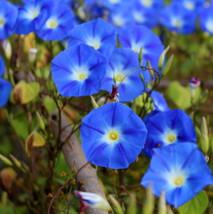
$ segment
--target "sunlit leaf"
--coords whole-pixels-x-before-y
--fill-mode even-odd
[[[196,214],[200,214],[204,213],[208,205],[209,201],[208,197],[205,191],[202,191],[191,200],[178,208],[179,213],[182,214],[191,214],[189,213]]]

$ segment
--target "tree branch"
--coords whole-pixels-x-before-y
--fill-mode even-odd
[[[68,139],[67,139],[72,131],[72,130],[71,126],[67,125],[69,124],[65,116],[62,113],[61,118],[61,132],[60,141],[65,143],[63,144],[62,150],[67,163],[70,169],[72,169],[74,165],[79,172],[78,172],[76,176],[77,183],[81,184],[83,180],[84,181],[84,185],[82,185],[81,190],[82,191],[95,193],[101,196],[105,199],[106,199],[105,195],[97,177],[96,171],[90,164],[86,164],[87,162],[86,158],[79,142],[75,134],[72,134],[70,138]],[[58,112],[54,112],[50,121],[50,125],[52,130],[56,137],[57,137],[58,133],[59,133],[58,128],[58,124],[56,120],[53,119],[58,117],[56,117]],[[107,214],[108,212],[100,210],[90,209],[92,208],[87,208],[86,213],[89,214]],[[84,166],[83,168],[81,167]]]

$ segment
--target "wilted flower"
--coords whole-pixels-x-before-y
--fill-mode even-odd
[[[106,59],[101,53],[97,52],[94,48],[84,44],[80,44],[66,50],[58,54],[52,61],[51,69],[52,73],[53,79],[60,94],[65,97],[74,96],[85,96],[94,94],[99,92],[101,86],[101,82],[106,72]]]
[[[77,44],[79,44],[83,43],[93,47],[97,50],[101,52],[105,57],[109,58],[109,57],[112,53],[116,45],[116,34],[117,34],[115,29],[112,25],[101,19],[97,19],[97,20],[90,21],[77,26],[70,32],[69,38],[69,42],[68,47],[71,47]]]
[[[48,10],[43,11],[36,23],[36,34],[41,38],[44,40],[51,41],[56,40],[60,40],[64,39],[69,36],[69,34],[74,25],[74,14],[68,5],[60,2],[55,1],[51,1],[51,5],[49,6]]]
[[[108,202],[100,196],[98,194],[87,192],[78,191],[74,191],[75,196],[81,201],[83,207],[85,204],[85,207],[88,206],[92,208],[95,208],[107,211],[110,211],[111,209],[111,208]]]
[[[117,88],[121,82],[120,88],[119,86],[118,90],[119,96],[119,100],[123,102],[128,102],[134,99],[143,93],[144,87],[143,83],[140,77],[140,70],[139,68],[130,73],[129,72],[139,66],[138,55],[138,54],[129,49],[125,48],[116,48],[112,54],[108,61],[108,65],[106,74],[102,82],[102,84],[101,89],[107,91],[111,93],[112,91],[113,85],[115,84],[115,80]],[[149,73],[147,71],[143,71],[143,75],[146,82],[147,81],[149,77]]]
[[[171,144],[177,143],[181,143],[182,144],[186,142],[196,143],[196,134],[191,118],[182,110],[176,109],[174,110],[170,110],[163,112],[159,112],[150,117],[149,116],[148,123],[146,120],[146,125],[148,133],[147,134],[147,138],[145,148],[143,153],[146,155],[149,154],[148,156],[152,156],[153,150],[155,148],[163,146],[167,146]]]
[[[155,149],[151,160],[150,167],[147,171],[143,178],[141,183],[144,187],[148,188],[151,182],[153,188],[153,192],[156,196],[160,197],[161,191],[165,191],[166,199],[167,203],[178,207],[185,203],[194,197],[205,187],[213,183],[212,176],[211,172],[206,162],[205,157],[202,152],[198,150],[197,144],[187,143],[181,144],[173,144],[166,147]]]
[[[141,119],[127,106],[123,104],[118,102],[119,103],[109,103],[101,107],[92,110],[87,116],[83,118],[80,132],[82,143],[82,147],[86,157],[88,161],[96,165],[110,168],[115,169],[127,168],[130,164],[136,160],[141,151],[144,146],[147,131],[145,126]]]
[[[13,4],[8,1],[4,0],[1,1],[0,14],[0,40],[6,39],[8,37],[13,34],[15,26],[18,13],[18,9]]]

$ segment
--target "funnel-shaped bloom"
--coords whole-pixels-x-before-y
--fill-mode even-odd
[[[69,36],[69,42],[68,47],[71,47],[77,44],[79,44],[83,43],[93,47],[97,50],[101,52],[105,57],[109,58],[109,57],[112,53],[116,45],[116,31],[114,27],[112,25],[101,19],[98,19],[94,21],[90,21],[77,26],[72,30]]]
[[[3,59],[0,54],[0,76],[4,73],[5,69],[5,67]]]
[[[110,168],[115,169],[127,168],[130,164],[136,160],[142,149],[144,145],[146,138],[146,128],[144,124],[140,118],[127,106],[121,103],[109,103],[105,105],[96,109],[93,109],[87,116],[83,118],[80,132],[82,143],[82,147],[86,157],[88,161],[96,165]]]
[[[17,18],[18,14],[18,10],[17,7],[8,1],[4,0],[1,0],[0,13],[0,40],[6,39],[8,37],[13,34]]]
[[[3,107],[7,102],[9,98],[12,87],[11,83],[5,80],[0,77],[0,107]]]
[[[207,32],[212,35],[213,35],[213,12],[212,14],[213,9],[213,5],[212,3],[211,7],[205,8],[201,11],[200,16],[200,26],[201,30]]]
[[[154,153],[151,160],[150,167],[144,176],[141,183],[144,187],[148,188],[151,183],[154,191],[153,192],[156,196],[160,197],[161,191],[164,190],[166,198],[167,203],[178,207],[185,203],[194,197],[205,187],[213,183],[212,176],[211,172],[206,162],[205,157],[202,152],[198,150],[197,144],[187,143],[181,144],[173,144],[163,148],[154,149]]]
[[[66,4],[60,3],[62,2],[53,1],[50,7],[42,12],[41,16],[36,24],[36,34],[41,38],[44,40],[51,41],[56,40],[60,40],[64,39],[69,36],[69,34],[74,25],[74,15],[72,11],[68,5]]]
[[[146,27],[137,25],[132,25],[134,26],[123,27],[120,29],[118,38],[120,43],[121,43],[122,47],[125,47],[130,48],[137,53],[140,53],[140,49],[142,48],[142,58],[144,62],[143,64],[146,65],[147,60],[149,60],[152,66],[153,67],[157,67],[160,56],[164,49],[164,47],[161,42],[158,36],[151,31],[151,30]]]
[[[156,14],[156,10],[154,9],[141,6],[137,1],[136,4],[134,4],[131,10],[133,18],[136,24],[144,25],[145,26],[149,28],[151,28],[155,27],[157,23]]]
[[[196,11],[196,12],[203,8],[204,4],[205,6],[206,1],[204,0],[175,0],[173,1],[179,3],[177,4],[182,4],[187,10],[192,11]]]
[[[123,102],[128,102],[134,99],[143,93],[144,87],[143,83],[140,77],[140,73],[139,72],[143,69],[137,69],[132,72],[128,75],[127,74],[132,70],[139,66],[138,55],[138,54],[129,49],[125,48],[116,48],[109,59],[108,63],[107,72],[104,79],[103,80],[101,88],[103,90],[105,90],[111,93],[112,91],[112,87],[114,84],[114,80],[116,80],[116,86],[119,86],[120,82],[121,84],[118,90],[119,94],[119,100]],[[149,81],[149,73],[150,72],[146,71],[141,72],[143,73],[145,81]],[[126,78],[123,80],[124,76]]]
[[[131,13],[131,4],[124,4],[122,3],[118,5],[117,4],[114,10],[110,11],[109,16],[108,18],[111,23],[119,28],[119,27],[127,25],[134,23],[134,20]],[[133,1],[127,1],[130,3]]]
[[[149,156],[152,156],[153,149],[162,146],[167,146],[174,143],[182,143],[180,144],[187,142],[196,143],[196,134],[191,118],[182,110],[177,109],[175,110],[169,110],[164,112],[160,112],[156,114],[149,118],[148,122],[146,122],[147,131],[148,131],[145,149],[144,148],[145,153],[143,154],[149,154]]]
[[[154,110],[161,111],[166,111],[170,110],[166,101],[162,94],[156,91],[152,91],[151,96],[151,97],[153,101],[154,106]]]
[[[105,57],[100,53],[96,51],[91,47],[87,45],[81,44],[65,50],[60,53],[52,60],[52,64],[51,68],[53,79],[60,94],[65,97],[74,96],[84,96],[91,95],[96,93],[100,90],[101,82],[106,72],[106,66],[107,66]]]
[[[19,7],[19,12],[17,20],[16,29],[16,33],[19,34],[28,34],[35,31],[36,24],[40,22],[41,21],[40,18],[42,17],[41,13],[45,11],[41,11],[43,10],[47,10],[50,5],[47,5],[53,2],[49,1],[49,2],[46,0],[33,0],[31,1],[26,1],[26,3],[21,7]]]
[[[139,3],[144,7],[158,9],[162,8],[163,6],[164,1],[162,0],[139,0]]]
[[[165,26],[168,29],[177,33],[182,34],[189,34],[194,33],[196,25],[196,13],[195,13],[192,11],[187,10],[182,4],[178,3],[173,3],[168,6],[161,11],[159,20],[161,24]]]

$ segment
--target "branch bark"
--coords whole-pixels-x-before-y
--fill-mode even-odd
[[[78,171],[80,168],[80,170],[77,174],[77,183],[81,183],[83,181],[86,183],[81,187],[81,191],[90,192],[95,193],[101,196],[105,199],[106,199],[105,195],[99,181],[97,176],[96,169],[95,169],[89,164],[82,168],[87,162],[86,158],[79,142],[76,135],[74,134],[73,133],[69,140],[68,138],[72,130],[72,129],[63,113],[61,115],[61,128],[60,141],[65,143],[62,148],[62,150],[68,166],[71,170],[72,169],[74,165]],[[56,120],[53,119],[58,117],[56,117],[58,112],[53,112],[50,123],[51,127],[52,130],[56,137],[57,137],[58,133],[58,124]],[[107,214],[108,212],[96,209],[87,208],[86,213],[89,214]]]

